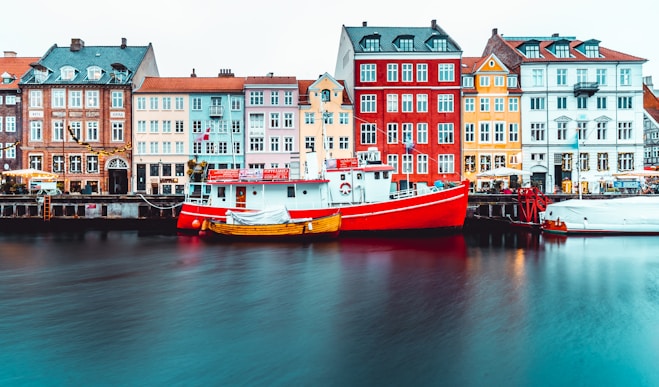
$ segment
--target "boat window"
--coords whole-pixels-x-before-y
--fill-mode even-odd
[[[291,198],[296,196],[295,193],[295,187],[293,186],[289,186],[288,188],[287,186],[288,193],[288,197]]]
[[[341,181],[346,180],[346,176],[345,174],[341,174],[340,177],[340,179],[343,180]]]
[[[356,177],[359,181],[360,180],[362,179],[362,175],[361,173],[357,173]]]
[[[384,173],[383,171],[383,177],[384,179],[388,179],[389,177],[389,172],[385,171]]]
[[[217,197],[220,198],[225,198],[226,196],[226,187],[218,187]]]
[[[374,179],[378,180],[379,178],[380,180],[380,173],[381,172],[378,171],[374,172]]]

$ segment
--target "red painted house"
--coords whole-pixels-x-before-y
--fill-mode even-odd
[[[456,42],[433,19],[429,27],[370,27],[365,21],[361,27],[349,27],[343,26],[334,78],[345,80],[347,89],[354,103],[355,151],[360,152],[376,146],[380,150],[382,161],[395,167],[393,179],[401,190],[408,187],[408,182],[432,185],[436,180],[451,181],[461,181],[461,161],[460,67],[462,51]]]

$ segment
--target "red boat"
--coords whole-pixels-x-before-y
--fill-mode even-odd
[[[229,169],[208,171],[206,182],[190,183],[177,222],[179,232],[198,233],[204,219],[226,221],[226,211],[255,211],[284,206],[293,218],[315,218],[332,215],[339,207],[342,215],[341,232],[422,230],[437,229],[458,229],[463,227],[467,210],[469,181],[463,181],[453,185],[436,183],[432,186],[418,184],[413,188],[401,191],[391,191],[392,167],[379,161],[379,152],[373,151],[359,158],[327,160],[325,168],[318,178],[290,179],[290,169],[279,168],[275,169],[244,170]]]

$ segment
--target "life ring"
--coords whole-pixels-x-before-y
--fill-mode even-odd
[[[342,195],[346,195],[350,194],[351,190],[351,185],[347,182],[345,182],[341,184],[339,188]]]

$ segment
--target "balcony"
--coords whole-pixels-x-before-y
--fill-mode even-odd
[[[583,95],[590,97],[595,94],[599,90],[599,86],[597,82],[579,82],[574,85],[574,95],[575,97]]]
[[[209,109],[209,116],[212,117],[222,117],[223,115],[223,106],[218,106],[220,105],[216,106],[210,106]]]

